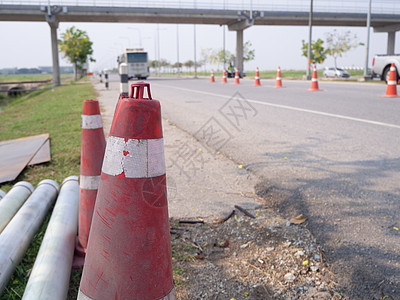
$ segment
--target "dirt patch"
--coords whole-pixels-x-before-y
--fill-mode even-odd
[[[330,270],[329,266],[320,247],[305,226],[306,222],[300,225],[295,225],[289,221],[278,217],[271,209],[263,208],[258,210],[248,211],[256,217],[252,219],[236,209],[234,215],[226,221],[218,224],[213,223],[195,224],[179,224],[177,220],[171,220],[171,235],[173,255],[174,276],[178,299],[342,299],[334,275]]]

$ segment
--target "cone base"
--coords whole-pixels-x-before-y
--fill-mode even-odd
[[[85,259],[85,257],[74,256],[73,259],[72,265],[72,269],[82,269],[84,265]]]
[[[72,268],[75,269],[82,269],[84,265],[85,259],[86,251],[82,246],[79,241],[79,239],[80,238],[76,237],[75,244],[75,248],[73,260],[72,264]]]
[[[227,84],[228,82],[227,81],[223,81],[222,84]]]
[[[261,84],[253,84],[253,86],[261,86]]]
[[[307,91],[325,91],[322,89],[307,89]]]
[[[158,299],[160,300],[177,300],[175,288],[174,286],[171,291],[166,295],[161,298]],[[94,300],[94,299],[89,297],[82,292],[79,288],[77,300]]]
[[[271,87],[274,88],[287,88],[284,86],[273,86],[275,87]]]
[[[380,97],[384,98],[400,98],[400,96],[398,95],[385,95]]]

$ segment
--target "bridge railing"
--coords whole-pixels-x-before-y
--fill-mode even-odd
[[[41,5],[45,6],[49,5],[72,6],[118,7],[135,7],[158,8],[205,9],[243,10],[280,11],[287,11],[308,12],[310,7],[310,0],[282,0],[278,1],[274,0],[215,0],[213,1],[207,0],[120,0],[27,0],[0,0],[0,4],[25,5]],[[343,12],[354,13],[366,13],[368,8],[368,0],[314,0],[314,12],[324,12],[339,13]],[[400,0],[373,0],[372,5],[372,13],[379,14],[400,14]]]

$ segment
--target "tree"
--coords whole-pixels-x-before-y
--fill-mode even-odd
[[[175,62],[172,66],[172,68],[177,69],[179,68],[180,70],[182,68],[183,64],[180,62]]]
[[[163,68],[163,69],[165,73],[165,69],[171,66],[170,62],[165,59],[160,59],[160,67]]]
[[[159,64],[158,60],[150,60],[149,65],[150,68],[155,69],[157,68]]]
[[[252,45],[250,41],[246,41],[243,47],[243,61],[246,62],[253,60],[254,60],[255,56],[255,50],[250,48],[252,47]]]
[[[339,32],[335,29],[333,32],[325,33],[326,37],[327,47],[327,54],[333,57],[334,61],[335,69],[337,66],[337,58],[342,56],[342,54],[360,45],[365,45],[362,43],[358,43],[356,34],[352,35],[351,31]]]
[[[225,50],[225,54],[223,49],[214,50],[210,49],[205,49],[208,50],[209,63],[213,65],[217,65],[217,69],[219,70],[220,65],[224,63],[224,57],[225,59],[225,63],[229,63],[230,58],[235,56],[228,51],[229,50]]]
[[[189,61],[186,61],[183,65],[190,70],[194,65],[194,62],[191,60],[187,60]]]
[[[89,38],[86,32],[76,28],[74,26],[66,30],[66,32],[61,35],[61,39],[57,40],[60,47],[60,51],[64,53],[64,57],[66,58],[74,65],[75,79],[76,81],[78,78],[78,70],[83,70],[84,66],[89,60],[93,62],[96,61],[90,56],[93,54],[92,43]]]
[[[223,49],[220,49],[217,54],[219,63],[223,64],[225,62],[227,64],[229,64],[230,60],[235,56],[230,52],[231,51],[225,50],[225,54]]]
[[[311,48],[311,62],[314,64],[318,63],[321,64],[326,60],[327,56],[327,51],[323,46],[324,41],[322,39],[318,39],[316,42],[312,41]],[[304,40],[302,40],[302,49],[301,47],[302,52],[302,56],[308,58],[308,44],[307,42],[306,44]]]

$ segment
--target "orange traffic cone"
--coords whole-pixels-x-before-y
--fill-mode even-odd
[[[311,82],[311,88],[306,91],[321,91],[323,90],[319,89],[318,82],[317,72],[316,65],[314,65],[313,70],[313,72]]]
[[[222,83],[227,83],[227,76],[226,71],[224,68],[223,74]]]
[[[171,247],[169,225],[163,137],[162,131],[160,102],[151,99],[150,84],[141,82],[132,85],[130,98],[121,96],[117,104],[106,148],[99,187],[81,282],[77,299],[176,299],[173,280]],[[147,98],[143,97],[147,87]]]
[[[399,97],[397,93],[396,71],[396,69],[394,63],[392,63],[390,68],[389,79],[387,83],[387,88],[386,93],[384,97]]]
[[[239,77],[239,75],[238,68],[235,68],[235,77],[234,84],[240,84]]]
[[[258,67],[256,67],[256,71],[255,78],[254,86],[261,86],[260,82],[259,71]]]
[[[282,86],[281,71],[279,66],[278,66],[276,78],[276,85],[272,88],[285,88]]]
[[[91,224],[101,172],[105,148],[106,145],[100,112],[99,103],[97,100],[85,100],[83,105],[82,126],[81,162],[80,169],[80,188],[79,211],[79,241],[81,246],[86,250]]]
[[[211,75],[210,82],[214,83],[215,81],[213,69],[211,71]]]

